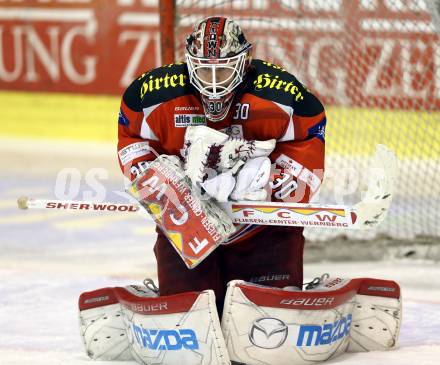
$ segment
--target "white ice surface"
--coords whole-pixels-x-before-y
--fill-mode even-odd
[[[52,154],[52,159],[43,166],[37,164],[34,151],[27,154],[20,149],[4,151],[0,145],[0,154],[8,158],[0,158],[0,194],[0,365],[56,365],[131,365],[133,362],[94,362],[88,359],[83,350],[79,335],[77,305],[79,295],[83,292],[107,286],[120,286],[142,282],[143,277],[155,277],[155,264],[152,246],[155,236],[152,224],[139,216],[107,214],[96,215],[55,212],[18,211],[15,206],[15,200],[19,195],[26,194],[36,197],[53,197],[56,175],[60,168],[67,166],[80,166],[82,174],[92,167],[103,166],[100,158],[65,158],[59,154]],[[305,278],[312,278],[325,272],[345,277],[370,277],[392,279],[400,283],[403,295],[403,322],[398,347],[394,351],[351,354],[347,354],[326,363],[350,365],[421,365],[440,364],[440,263],[409,261],[329,263],[305,264]],[[121,199],[115,192],[123,189],[123,183],[114,177],[119,173],[115,170],[110,170],[110,179],[104,183],[108,189],[107,200]],[[48,155],[41,152],[40,161]]]

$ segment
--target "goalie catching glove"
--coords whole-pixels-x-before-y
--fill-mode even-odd
[[[270,178],[271,163],[268,157],[275,147],[276,140],[259,141],[231,138],[222,132],[203,126],[188,127],[185,134],[185,147],[183,153],[185,160],[184,171],[195,186],[201,186],[209,196],[220,202],[225,202],[230,197],[235,200],[264,200],[267,195],[265,188]]]

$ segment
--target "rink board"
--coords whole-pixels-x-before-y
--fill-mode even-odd
[[[0,135],[7,136],[24,136],[36,138],[43,138],[104,141],[114,142],[117,138],[117,122],[120,98],[113,96],[95,96],[76,94],[13,92],[0,91],[2,106],[0,113],[2,124]],[[398,111],[327,106],[327,142],[326,149],[328,154],[337,154],[345,156],[362,155],[366,156],[374,153],[376,143],[382,143],[392,148],[400,158],[417,158],[428,159],[440,157],[440,112]]]

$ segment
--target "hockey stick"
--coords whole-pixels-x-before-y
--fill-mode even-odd
[[[232,218],[234,223],[247,224],[272,225],[305,226],[320,226],[334,228],[353,228],[357,220],[357,215],[353,207],[340,205],[329,205],[290,203],[254,202],[245,201],[241,202],[234,202],[222,203],[221,206],[228,214]],[[19,209],[38,209],[80,211],[111,212],[138,212],[141,206],[137,204],[128,204],[108,202],[99,203],[90,201],[35,199],[24,197],[20,197],[17,201]]]
[[[248,201],[220,203],[222,207],[232,219],[234,223],[245,224],[317,227],[340,229],[349,228],[353,229],[372,228],[380,224],[385,217],[391,202],[396,169],[396,158],[393,152],[382,145],[378,145],[373,166],[376,170],[370,182],[369,187],[362,200],[354,206],[293,203],[253,202]],[[18,199],[18,206],[22,209],[76,210],[123,212],[135,212],[140,209],[140,205],[136,204],[110,203],[112,202],[102,203],[83,201],[31,199],[24,197]]]

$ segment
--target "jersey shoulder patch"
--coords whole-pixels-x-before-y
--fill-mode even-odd
[[[139,111],[145,108],[168,101],[181,96],[193,93],[193,89],[190,84],[186,63],[175,63],[163,66],[146,72],[136,79],[132,83],[127,89],[124,94],[124,100],[128,106],[134,110]]]
[[[251,64],[250,76],[244,91],[264,99],[270,100],[277,103],[294,108],[295,114],[306,116],[311,115],[315,115],[323,111],[323,107],[318,98],[309,91],[295,76],[288,72],[282,67],[266,61],[254,59]]]

